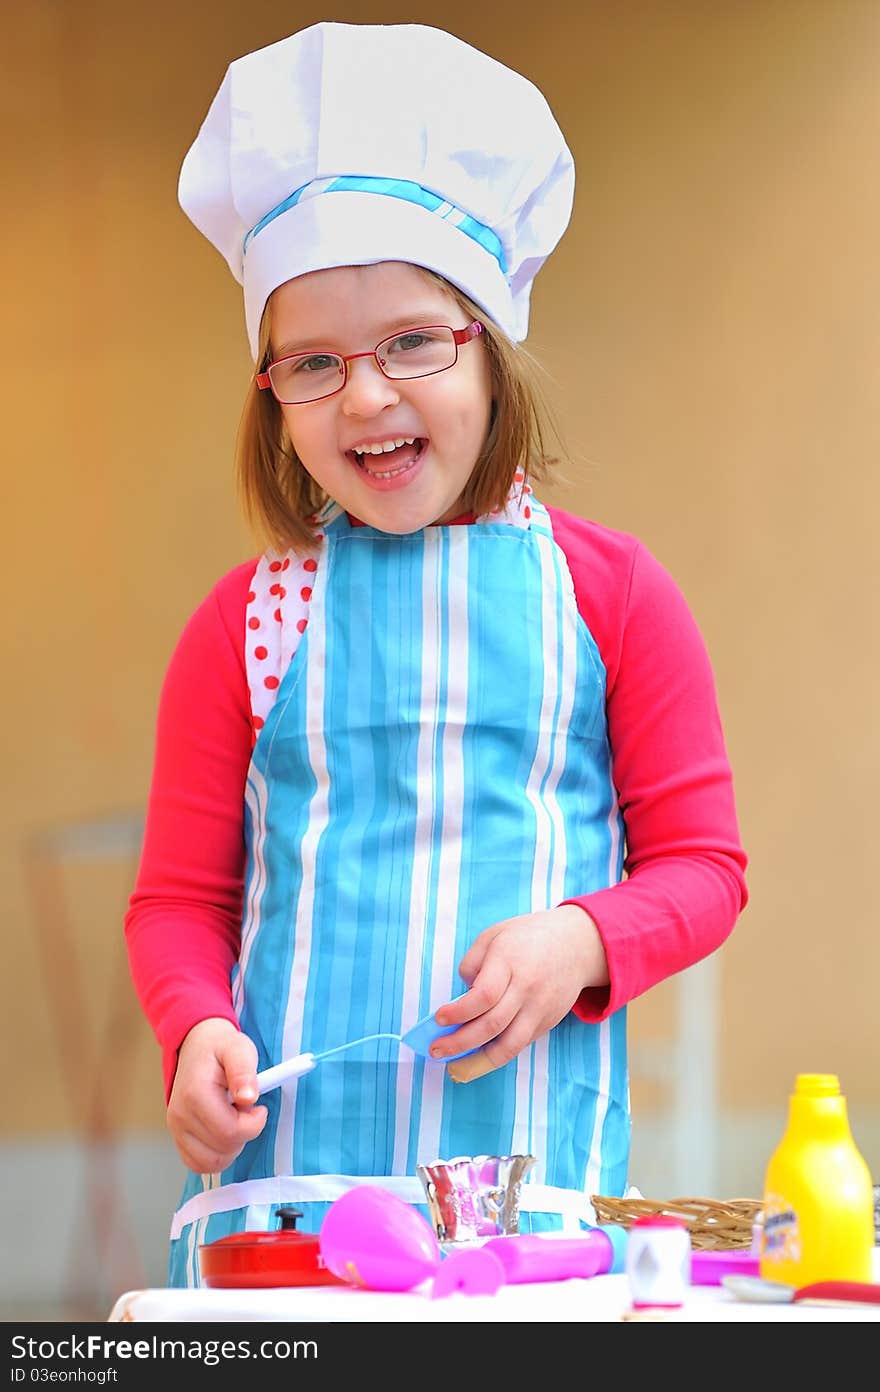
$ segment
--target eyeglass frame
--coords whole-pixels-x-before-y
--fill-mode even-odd
[[[403,329],[384,338],[371,350],[344,355],[334,351],[317,349],[307,352],[286,355],[269,363],[262,372],[255,374],[256,386],[261,390],[271,390],[274,399],[281,405],[309,405],[319,401],[328,399],[344,389],[349,379],[348,362],[359,358],[373,357],[386,380],[393,381],[412,381],[438,374],[455,366],[458,360],[460,346],[480,336],[486,328],[480,320],[474,320],[464,328],[457,330],[448,325],[417,325]],[[396,338],[426,330],[447,329],[452,335],[455,348],[455,359],[443,367],[409,377],[395,377],[386,373],[378,354],[379,348]],[[342,363],[342,382],[333,391],[299,402],[285,402],[278,397],[270,377],[271,369],[281,364],[298,359],[306,359],[313,356],[325,356],[334,358]]]

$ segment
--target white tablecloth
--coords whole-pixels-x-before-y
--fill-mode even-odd
[[[430,1282],[403,1294],[334,1287],[310,1287],[227,1290],[151,1289],[125,1292],[115,1301],[109,1321],[162,1322],[292,1322],[506,1322],[620,1322],[633,1318],[682,1322],[759,1322],[880,1321],[880,1305],[758,1304],[737,1300],[721,1286],[691,1286],[684,1306],[670,1311],[634,1312],[631,1307],[629,1285],[625,1275],[608,1275],[582,1279],[503,1286],[496,1294],[487,1296],[456,1295],[432,1299]]]

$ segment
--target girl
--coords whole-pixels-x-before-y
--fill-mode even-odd
[[[226,574],[188,622],[165,677],[143,856],[125,924],[134,984],[163,1049],[169,1127],[189,1173],[172,1227],[170,1284],[198,1283],[198,1246],[237,1229],[274,1228],[277,1205],[296,1202],[314,1232],[332,1200],[354,1184],[375,1183],[422,1204],[416,1167],[440,1156],[527,1153],[536,1157],[521,1203],[523,1227],[537,1230],[595,1221],[589,1195],[625,1193],[630,1140],[625,1004],[718,948],[746,903],[745,866],[709,659],[684,599],[668,574],[634,538],[539,504],[531,485],[545,473],[538,410],[521,353],[533,277],[568,225],[573,193],[572,157],[542,95],[525,79],[446,33],[425,27],[319,24],[232,64],[181,170],[180,203],[240,279],[256,369],[243,414],[238,461],[245,505],[266,546],[260,557]],[[448,1028],[424,1060],[386,1039],[343,1054],[258,1100],[256,1072],[303,1050],[318,1053],[364,1035],[401,1033],[429,1011]]]

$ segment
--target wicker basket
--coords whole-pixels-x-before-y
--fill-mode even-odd
[[[660,1201],[637,1198],[630,1199],[593,1195],[591,1199],[599,1224],[619,1224],[627,1229],[640,1216],[664,1214],[682,1219],[690,1231],[692,1249],[697,1250],[738,1249],[751,1247],[754,1221],[762,1209],[762,1201],[753,1199],[733,1199],[724,1201],[701,1198],[683,1197]]]

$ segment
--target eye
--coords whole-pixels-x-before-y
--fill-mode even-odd
[[[422,348],[434,341],[433,335],[424,330],[411,330],[399,335],[389,341],[383,346],[391,353],[414,351]]]
[[[333,355],[327,354],[313,354],[294,360],[292,371],[307,373],[324,372],[339,367],[339,359]]]

